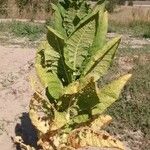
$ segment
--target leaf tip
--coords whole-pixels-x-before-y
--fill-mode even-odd
[[[123,76],[125,77],[124,78],[127,80],[129,80],[132,76],[132,74],[127,74]]]

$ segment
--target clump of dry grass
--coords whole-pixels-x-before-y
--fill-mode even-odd
[[[126,25],[126,26],[131,24],[131,23],[136,21],[141,22],[150,22],[150,7],[146,6],[148,7],[144,6],[132,6],[134,7],[128,6],[122,6],[118,8],[115,12],[110,15],[110,19],[111,21],[116,23],[117,24],[121,24]]]
[[[122,6],[117,9],[111,14],[110,15],[110,22],[109,31],[112,32],[120,32],[124,34],[124,33],[133,34],[135,36],[147,38],[150,38],[150,7],[142,6],[132,6],[134,7],[128,6]]]

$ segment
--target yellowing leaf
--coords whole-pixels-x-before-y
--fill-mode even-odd
[[[112,81],[110,84],[106,85],[102,88],[101,89],[97,88],[97,94],[99,98],[99,103],[92,109],[92,113],[93,115],[100,114],[105,111],[108,107],[118,99],[122,89],[128,80],[130,79],[131,75],[132,74],[129,74],[125,75],[116,80]]]
[[[102,127],[106,126],[110,123],[112,119],[111,116],[107,115],[101,115],[93,121],[91,122],[90,127],[92,129],[95,131],[99,131]]]
[[[48,43],[49,42],[42,42],[38,50],[38,52],[36,56],[36,61],[35,65],[38,76],[41,82],[44,86],[46,89],[48,86],[48,90],[50,94],[53,98],[58,99],[63,93],[63,86],[61,82],[56,73],[57,73],[58,69],[57,66],[58,68],[59,57],[60,59],[59,53],[54,50]]]
[[[64,126],[67,122],[66,113],[65,112],[61,113],[61,112],[54,111],[54,119],[51,124],[50,129],[51,131],[56,130]]]

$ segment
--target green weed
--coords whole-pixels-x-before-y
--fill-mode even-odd
[[[2,23],[1,21],[0,26],[1,30],[0,31],[3,32],[7,32],[11,33],[16,36],[19,37],[26,37],[33,41],[33,40],[37,40],[42,34],[46,32],[45,27],[45,25],[43,24],[38,24],[26,22],[12,21],[13,22]]]
[[[150,22],[138,21],[134,21],[128,24],[117,23],[113,21],[110,22],[109,30],[108,28],[109,32],[127,33],[130,34],[136,37],[150,38]]]
[[[41,34],[45,32],[45,29],[43,25],[39,25],[35,24],[37,25],[30,23],[14,22],[13,22],[10,24],[11,32],[17,36],[22,37],[27,37],[32,40],[34,40],[38,38]]]
[[[149,70],[150,70],[149,60],[150,56],[150,52],[148,48],[148,46],[144,47],[146,48],[138,49],[123,49],[119,55],[127,56],[131,58],[132,59],[134,55],[135,55],[139,56],[134,60],[134,67],[132,71],[131,71],[133,75],[132,78],[128,84],[125,88],[120,98],[120,100],[115,103],[114,103],[112,107],[108,109],[107,113],[111,115],[115,120],[110,129],[110,131],[112,131],[116,134],[122,134],[120,135],[126,134],[124,138],[126,137],[128,139],[123,139],[129,141],[129,137],[127,137],[127,134],[122,132],[122,128],[123,128],[130,132],[131,130],[134,134],[134,132],[141,131],[143,135],[142,140],[143,141],[138,141],[139,145],[140,148],[141,146],[141,150],[147,150],[149,149],[148,144],[144,144],[144,142],[149,140],[150,138],[150,129],[149,131],[150,125],[150,117],[149,119],[150,113],[150,91],[149,93],[150,85],[150,74]],[[132,146],[131,144],[130,147],[132,149],[134,149],[136,145],[134,140],[136,140],[129,132],[130,138],[134,141]],[[116,62],[113,69],[114,73],[119,72],[118,67]]]

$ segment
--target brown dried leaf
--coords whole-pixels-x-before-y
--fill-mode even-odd
[[[72,132],[69,137],[68,140],[69,145],[77,149],[77,148],[81,148],[89,146],[101,148],[115,148],[119,150],[124,150],[124,147],[122,143],[109,135],[107,132],[103,131],[98,132],[91,130],[93,129],[87,128],[79,128],[81,129],[77,129]]]
[[[30,102],[30,106],[29,115],[33,125],[41,132],[43,133],[47,133],[50,128],[50,124],[52,120],[53,116],[53,112],[52,107],[49,102],[45,100],[42,96],[42,95],[37,92],[36,91],[33,95],[33,96]]]

